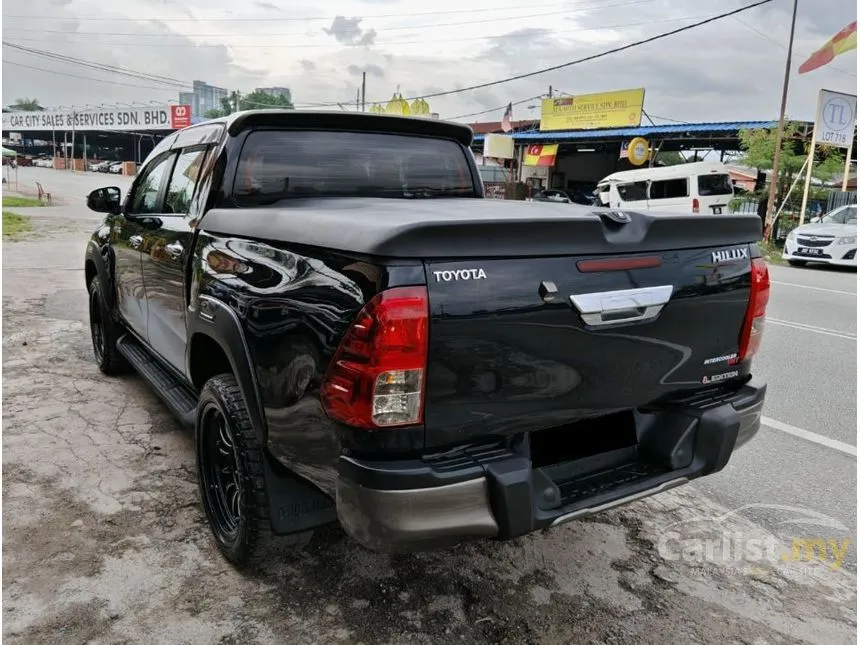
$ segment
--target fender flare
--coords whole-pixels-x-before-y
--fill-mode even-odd
[[[211,296],[201,295],[198,300],[196,309],[188,308],[187,314],[188,343],[186,353],[186,373],[191,376],[191,349],[194,337],[199,334],[208,337],[218,344],[227,357],[244,399],[257,438],[263,446],[267,445],[268,431],[263,408],[259,385],[243,329],[240,321],[235,311],[225,303]]]
[[[87,262],[92,262],[96,270],[96,274],[100,280],[107,302],[108,310],[115,313],[116,297],[115,289],[113,288],[112,277],[113,272],[107,264],[102,251],[95,240],[90,239],[87,244],[85,255],[85,268]],[[112,253],[110,247],[107,247],[107,252]],[[89,289],[88,281],[84,288]]]

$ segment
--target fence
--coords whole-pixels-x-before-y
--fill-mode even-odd
[[[856,191],[833,191],[828,195],[826,208],[825,212],[832,210],[839,207],[857,203],[857,195]]]

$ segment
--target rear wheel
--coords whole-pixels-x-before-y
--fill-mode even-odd
[[[234,377],[228,373],[212,377],[205,385],[200,397],[196,427],[196,444],[198,475],[202,501],[209,525],[220,551],[227,560],[239,567],[258,563],[273,547],[288,546],[303,546],[310,539],[312,532],[276,539],[271,532],[269,505],[264,472],[264,452],[254,432],[242,394]]]
[[[789,265],[797,267],[801,267],[806,265],[806,261],[798,260],[788,260]]]
[[[100,370],[107,375],[115,375],[120,374],[128,370],[128,365],[125,359],[119,352],[116,346],[122,332],[121,328],[111,317],[98,276],[94,276],[89,285],[89,317],[92,345],[95,358]]]

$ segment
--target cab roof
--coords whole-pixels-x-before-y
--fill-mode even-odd
[[[195,127],[213,123],[223,123],[231,137],[249,127],[274,127],[349,130],[367,131],[427,136],[453,139],[468,147],[473,141],[473,129],[464,124],[421,117],[409,117],[384,114],[325,110],[308,111],[304,110],[272,109],[261,109],[237,112],[227,116],[207,121]]]

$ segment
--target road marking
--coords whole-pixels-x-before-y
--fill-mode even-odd
[[[857,447],[853,445],[829,438],[817,433],[812,432],[786,424],[782,422],[762,416],[761,423],[771,428],[841,452],[856,457],[857,455]]]
[[[837,294],[853,296],[856,297],[856,292],[852,292],[805,285],[794,283],[771,280],[771,284],[775,284],[818,291]]]
[[[857,340],[856,334],[852,334],[815,326],[772,318],[766,318],[766,323],[784,326],[801,330],[852,340]]]

